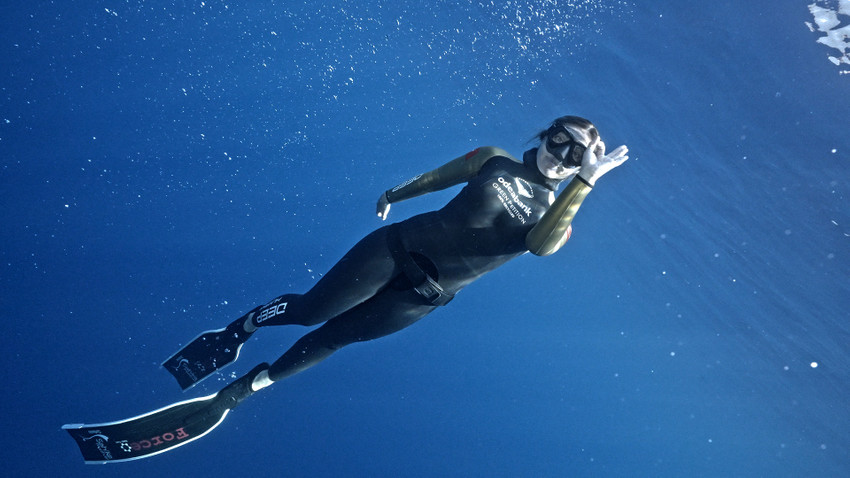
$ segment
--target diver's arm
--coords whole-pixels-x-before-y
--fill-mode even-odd
[[[628,147],[620,146],[608,155],[604,155],[604,142],[597,145],[591,145],[583,157],[581,169],[576,177],[571,181],[546,212],[541,219],[529,232],[526,237],[526,246],[533,254],[543,256],[550,255],[562,247],[569,237],[571,222],[583,201],[592,188],[598,178],[627,160]]]
[[[476,175],[487,161],[494,156],[503,156],[515,160],[511,155],[504,150],[496,147],[486,146],[477,149],[453,160],[436,169],[414,177],[383,193],[379,199],[377,207],[377,215],[385,220],[389,211],[390,204],[447,188],[467,181]]]
[[[526,237],[526,246],[533,254],[543,256],[550,255],[562,247],[569,237],[570,225],[582,202],[590,191],[593,188],[577,175],[559,195],[537,224],[530,230]]]

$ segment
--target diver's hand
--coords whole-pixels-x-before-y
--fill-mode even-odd
[[[588,147],[583,156],[581,168],[578,175],[592,186],[595,184],[596,180],[611,170],[620,165],[628,159],[628,149],[624,144],[618,147],[610,153],[606,155],[604,142],[598,139]]]
[[[383,192],[380,197],[377,204],[377,216],[384,220],[387,218],[391,205],[387,197],[386,192]]]

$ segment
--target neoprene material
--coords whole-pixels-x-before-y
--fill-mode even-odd
[[[553,193],[559,182],[545,178],[536,167],[536,150],[526,151],[522,164],[498,148],[481,148],[387,192],[390,201],[398,201],[468,181],[459,194],[440,210],[422,214],[393,225],[380,228],[362,239],[306,294],[286,294],[252,310],[226,328],[203,334],[164,363],[185,389],[237,358],[239,349],[257,326],[290,324],[323,325],[303,336],[270,367],[264,362],[216,394],[180,402],[146,414],[116,422],[96,424],[72,424],[63,426],[77,443],[87,463],[107,463],[139,459],[159,454],[200,438],[219,425],[229,412],[259,389],[315,365],[345,345],[389,335],[411,325],[453,297],[460,289],[507,261],[528,251],[545,256],[560,248],[569,236],[570,222],[591,186],[575,178],[553,205]]]
[[[528,252],[527,236],[550,208],[559,181],[545,178],[536,167],[536,149],[527,151],[521,163],[498,148],[480,148],[386,192],[390,201],[395,202],[467,181],[467,185],[442,209],[412,217],[395,225],[406,249],[447,294],[455,294],[465,286],[513,258]],[[368,235],[358,243],[305,294],[284,294],[262,308],[251,320],[255,326],[299,324],[309,326],[323,324],[300,339],[270,367],[268,376],[275,382],[313,366],[349,343],[375,339],[398,331],[414,323],[435,309],[435,305],[418,293],[393,256],[387,241],[388,225]],[[569,207],[558,209],[547,222],[550,232],[539,227],[545,247],[536,251],[551,253],[564,243],[556,233],[566,231],[579,204],[579,195],[564,201]]]
[[[526,237],[526,244],[530,252],[542,256],[550,255],[562,247],[569,237],[569,230],[572,220],[583,201],[592,188],[592,187],[577,175],[559,196],[537,224],[531,230]]]
[[[386,191],[387,198],[390,203],[394,203],[453,186],[469,180],[478,173],[483,165],[492,157],[501,156],[516,160],[503,149],[491,146],[485,146],[472,151],[447,163],[436,169],[416,176]]]

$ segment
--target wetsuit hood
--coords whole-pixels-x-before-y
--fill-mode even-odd
[[[556,191],[563,179],[556,179],[548,178],[542,174],[537,165],[537,154],[538,148],[533,148],[523,153],[523,163],[525,167],[532,171],[535,182],[543,185],[552,191]]]

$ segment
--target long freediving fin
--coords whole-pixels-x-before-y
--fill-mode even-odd
[[[207,434],[222,422],[229,412],[252,393],[251,383],[261,371],[268,369],[268,364],[263,363],[241,378],[235,381],[216,394],[184,401],[129,419],[107,423],[95,424],[69,424],[62,427],[74,438],[87,464],[98,464],[124,462],[144,458],[165,452],[193,441]]]
[[[240,319],[225,328],[207,331],[202,333],[172,356],[163,362],[162,366],[176,378],[180,386],[184,391],[192,387],[210,375],[233,362],[237,359],[242,346],[251,334],[244,331],[243,325],[244,319]]]
[[[98,424],[69,424],[62,427],[76,440],[86,464],[115,463],[143,458],[164,452],[192,441],[203,436],[217,426],[225,417],[229,410],[225,409],[218,414],[209,412],[214,411],[215,394],[177,403],[149,413],[125,420]]]

